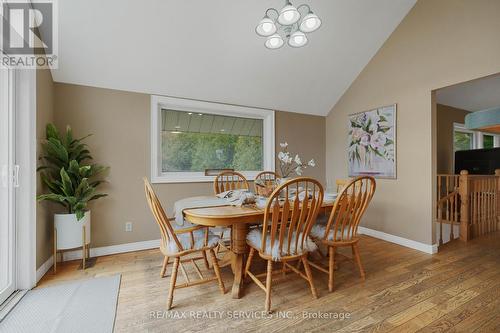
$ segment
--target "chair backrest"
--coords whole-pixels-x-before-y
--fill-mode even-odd
[[[150,208],[160,229],[162,240],[166,248],[168,248],[170,242],[175,242],[180,252],[184,250],[175,233],[170,223],[168,218],[165,213],[160,202],[147,178],[145,176],[143,179],[144,181],[146,198]]]
[[[300,177],[288,181],[276,188],[267,200],[264,216],[263,225],[263,230],[262,245],[261,249],[266,249],[266,242],[270,241],[271,250],[275,247],[277,241],[279,252],[285,256],[293,254],[304,248],[307,238],[316,219],[320,208],[323,202],[324,191],[322,186],[316,179],[305,177]],[[270,235],[270,240],[265,236],[268,232]]]
[[[260,172],[255,178],[255,181],[260,180],[264,186],[271,185],[275,184],[276,179],[280,178],[278,174],[276,172],[270,171],[262,171],[264,172]],[[257,183],[254,182],[255,192],[256,193],[258,193],[258,188]]]
[[[333,240],[341,242],[344,241],[351,241],[356,236],[359,224],[363,215],[367,208],[374,194],[376,187],[376,183],[374,178],[369,176],[362,176],[354,179],[347,183],[339,193],[335,202],[328,221],[323,239],[327,239],[328,235],[333,229]]]
[[[240,173],[233,171],[225,171],[217,175],[214,181],[214,193],[217,194],[230,190],[241,189],[249,189],[249,185],[247,179]]]

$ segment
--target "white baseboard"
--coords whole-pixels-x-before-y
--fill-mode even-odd
[[[438,248],[437,244],[430,245],[390,234],[360,226],[358,229],[359,233],[390,242],[410,248],[423,252],[431,254],[437,253],[437,248]]]
[[[153,240],[137,242],[108,246],[103,247],[91,248],[90,251],[90,257],[96,257],[114,254],[136,251],[145,250],[155,248],[159,248],[160,244],[160,240],[158,238],[157,240]],[[82,258],[82,252],[83,251],[79,250],[64,252],[63,257],[63,261],[77,260]]]
[[[47,260],[47,261],[42,264],[36,271],[36,284],[40,280],[53,265],[53,256],[50,256]]]
[[[96,257],[115,254],[136,251],[158,248],[160,244],[160,240],[158,238],[157,240],[153,240],[138,242],[128,243],[116,245],[102,247],[92,248],[90,250],[90,257]],[[53,264],[53,255],[47,261],[38,268],[36,272],[36,276],[37,282],[41,279],[52,266]],[[64,252],[63,257],[63,261],[77,260],[82,258],[82,252],[83,251],[79,250]]]

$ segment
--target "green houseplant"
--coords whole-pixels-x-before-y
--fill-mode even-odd
[[[54,224],[57,231],[57,248],[61,249],[81,246],[82,238],[82,227],[86,228],[87,241],[90,242],[90,213],[87,203],[107,195],[102,193],[97,193],[97,187],[104,182],[103,174],[108,168],[101,165],[92,163],[92,158],[87,146],[83,141],[88,136],[78,139],[73,138],[72,129],[68,126],[65,133],[60,134],[53,124],[47,124],[46,129],[46,140],[42,145],[41,166],[37,169],[40,173],[41,180],[46,186],[49,192],[38,196],[37,201],[52,201],[65,208],[66,214],[54,214]]]

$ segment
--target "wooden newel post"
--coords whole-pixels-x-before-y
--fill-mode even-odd
[[[460,211],[460,239],[467,242],[471,238],[470,232],[471,228],[470,227],[470,222],[469,218],[470,214],[469,207],[469,174],[467,170],[461,170],[459,178],[459,192],[461,204]]]

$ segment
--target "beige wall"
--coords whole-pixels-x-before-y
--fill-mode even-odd
[[[453,135],[454,123],[464,123],[465,116],[470,112],[468,111],[445,105],[437,104],[437,122],[436,120],[437,144],[436,150],[437,156],[437,173],[454,173],[453,156],[454,153],[453,148]]]
[[[308,176],[313,177],[321,181],[325,186],[325,117],[285,112],[275,112],[275,123],[276,135],[275,150],[277,154],[280,149],[279,143],[288,142],[290,152],[299,154],[303,162],[309,161],[313,157],[317,165],[315,167],[306,169],[304,176]],[[279,170],[279,164],[276,160],[276,169]]]
[[[91,204],[92,214],[92,246],[96,247],[156,239],[160,238],[158,230],[147,207],[143,190],[142,176],[149,176],[150,170],[150,95],[67,84],[55,83],[55,117],[57,126],[61,129],[70,124],[77,136],[94,133],[87,141],[96,162],[110,166],[109,183],[101,189],[110,195]],[[276,146],[281,141],[288,141],[292,150],[298,152],[305,159],[315,158],[319,166],[307,170],[306,174],[324,180],[325,117],[276,112]],[[154,186],[170,215],[174,201],[185,197],[212,193],[212,183],[187,183],[185,184],[162,184]],[[125,232],[124,228],[127,221],[133,222],[133,232]]]
[[[54,87],[51,74],[49,70],[38,69],[36,73],[36,135],[38,144],[37,151],[37,156],[40,156],[40,144],[45,138],[45,125],[50,122],[54,122]],[[37,230],[36,235],[36,268],[40,267],[52,254],[52,238],[53,222],[52,213],[53,205],[49,203],[38,203],[36,208],[37,220],[36,226]],[[37,194],[41,194],[45,189],[41,184],[40,179],[37,174]]]
[[[347,115],[385,105],[397,103],[397,166],[398,178],[394,180],[378,180],[377,192],[362,224],[367,227],[428,244],[433,244],[432,230],[433,180],[436,169],[435,160],[436,146],[432,134],[435,130],[435,109],[432,104],[433,90],[461,82],[500,72],[500,44],[499,40],[500,24],[500,0],[419,0],[402,22],[349,88],[327,117],[326,135],[327,180],[347,176],[346,143],[347,133]]]

